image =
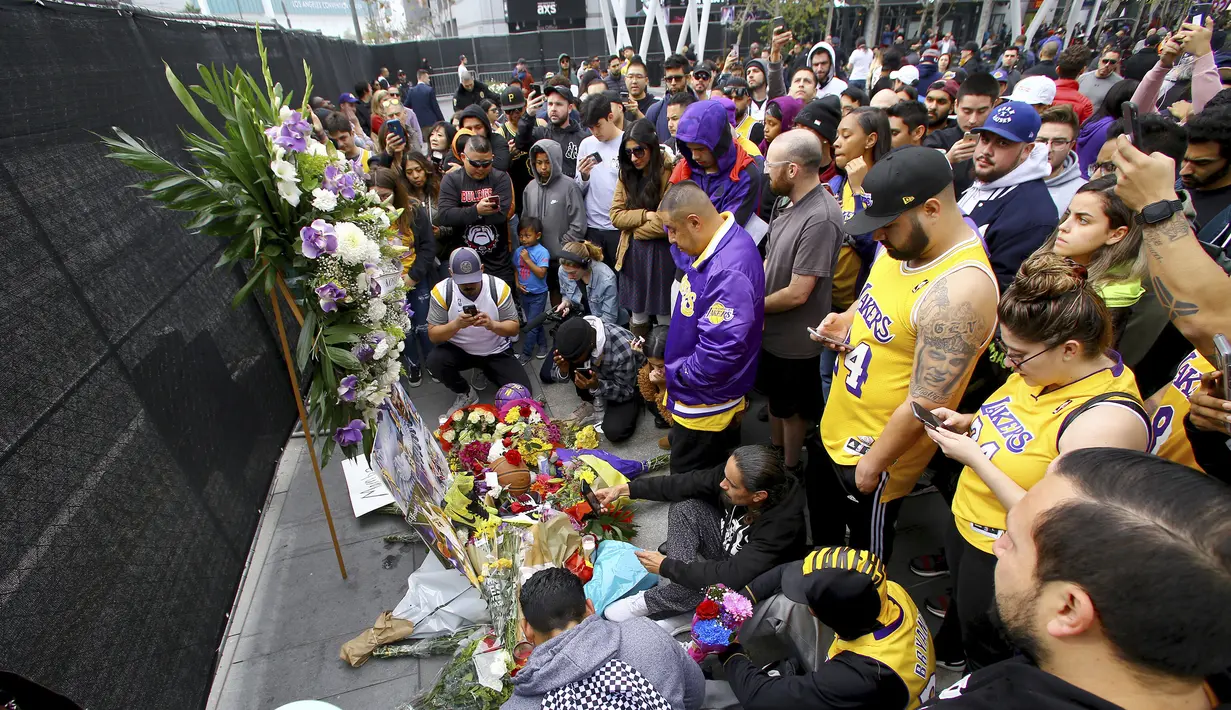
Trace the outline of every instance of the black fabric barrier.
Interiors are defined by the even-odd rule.
[[[0,415],[0,668],[24,675],[92,709],[184,709],[204,707],[221,637],[278,457],[294,421],[294,402],[270,320],[254,300],[233,311],[228,302],[245,277],[242,271],[214,270],[222,243],[183,230],[185,215],[165,210],[128,187],[143,176],[109,158],[95,135],[117,125],[169,157],[186,160],[176,126],[193,124],[164,81],[164,59],[187,84],[197,82],[195,64],[240,65],[261,79],[252,28],[212,27],[106,9],[0,1],[0,271],[3,394]],[[310,62],[319,94],[333,98],[372,72],[366,47],[312,34],[264,32],[274,78],[303,96],[302,59]]]

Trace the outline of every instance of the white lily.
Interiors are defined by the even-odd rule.
[[[279,181],[277,184],[277,189],[280,196],[293,207],[298,207],[300,202],[301,194],[299,187],[295,182]]]

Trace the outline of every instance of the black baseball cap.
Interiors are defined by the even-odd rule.
[[[935,149],[916,146],[907,146],[891,151],[874,164],[865,177],[863,187],[871,203],[861,212],[857,213],[844,223],[843,230],[850,235],[866,234],[886,225],[905,212],[918,206],[953,183],[953,173],[945,154]]]
[[[525,107],[525,99],[523,89],[519,86],[514,84],[509,86],[502,92],[501,99],[501,108],[504,110],[513,110]]]
[[[544,87],[543,92],[544,98],[554,93],[558,94],[567,101],[571,103],[573,100],[573,96],[569,87],[565,85],[548,85]]]
[[[792,601],[808,606],[821,623],[831,628],[839,637],[850,640],[883,628],[881,614],[888,605],[888,585],[884,564],[873,553],[848,547],[824,547],[811,552],[800,562],[789,563],[782,575],[781,586],[783,594]]]

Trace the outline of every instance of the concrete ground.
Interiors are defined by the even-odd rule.
[[[420,544],[386,544],[381,537],[409,529],[397,516],[372,514],[355,519],[337,458],[322,470],[325,487],[349,577],[341,579],[303,439],[290,439],[285,450],[252,549],[249,567],[238,596],[207,706],[208,710],[267,710],[295,700],[321,699],[346,710],[393,709],[431,682],[447,658],[371,660],[356,670],[339,659],[339,646],[371,626],[381,612],[392,609],[406,592],[408,575],[423,561],[427,550]],[[948,578],[923,580],[909,573],[906,563],[917,554],[939,550],[943,527],[951,521],[941,497],[934,493],[908,498],[902,509],[894,558],[889,566],[891,578],[906,586],[922,610],[924,598],[944,591]],[[640,502],[636,513],[640,530],[634,543],[654,550],[666,538],[666,503]],[[661,453],[656,444],[663,431],[654,428],[652,418],[645,416],[632,440],[605,447],[626,458],[643,460]],[[421,387],[409,391],[422,416],[430,423],[447,410],[454,395],[426,377]],[[535,376],[535,395],[544,396],[555,416],[567,416],[578,403],[571,385],[540,386]],[[744,420],[743,440],[748,443],[769,441],[768,425],[749,415]],[[494,386],[481,393],[481,401],[492,402]],[[942,689],[954,678],[951,673],[937,678]],[[935,632],[938,620],[925,613]],[[532,361],[535,372],[542,361]]]

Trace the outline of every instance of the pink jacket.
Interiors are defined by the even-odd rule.
[[[1191,86],[1192,104],[1191,113],[1200,112],[1211,98],[1222,89],[1221,79],[1215,63],[1214,52],[1196,58],[1193,68]],[[1169,69],[1158,63],[1143,77],[1132,98],[1142,114],[1156,112],[1156,103],[1162,84]]]

